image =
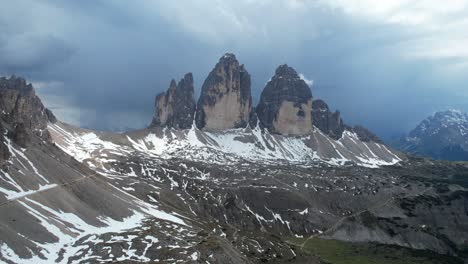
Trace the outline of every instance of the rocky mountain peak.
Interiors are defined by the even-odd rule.
[[[55,123],[56,119],[50,110],[45,108],[38,96],[36,94],[32,84],[28,83],[24,78],[13,76],[9,78],[4,77],[0,78],[0,129],[2,132],[0,135],[0,165],[10,156],[9,151],[5,144],[4,134],[6,129],[7,133],[6,136],[12,139],[15,143],[24,148],[28,145],[33,134],[47,140],[49,139],[49,135],[46,129],[48,122]]]
[[[299,76],[295,69],[291,67],[286,64],[281,64],[283,65],[278,66],[276,70],[275,71],[275,76],[278,77],[284,77],[295,78],[299,78]]]
[[[462,112],[462,111],[452,109],[450,110],[437,112],[431,116],[425,119],[414,129],[410,132],[409,137],[423,137],[429,135],[434,135],[439,133],[445,130],[453,130],[459,134],[463,136],[468,134],[468,114]]]
[[[182,90],[187,90],[191,91],[194,90],[194,83],[193,74],[191,73],[186,73],[183,78],[179,81],[178,87]]]
[[[173,78],[171,81],[168,90],[165,92],[158,94],[155,99],[155,113],[150,127],[161,126],[166,126],[181,129],[187,129],[191,127],[193,123],[194,114],[195,110],[194,89],[193,77],[192,73],[188,73],[177,83]]]
[[[168,90],[175,91],[177,88],[177,84],[175,80],[176,79],[171,79],[171,80]]]
[[[261,95],[259,104],[257,107],[256,112],[262,126],[266,128],[273,133],[288,135],[304,135],[312,132],[312,118],[311,114],[312,106],[312,94],[308,85],[302,80],[294,69],[285,64],[279,66],[276,70],[274,75],[263,90]]]
[[[231,53],[225,53],[220,59],[220,61],[230,61],[235,63],[239,63],[238,62],[236,58],[235,54]]]
[[[467,160],[468,154],[468,114],[458,110],[448,110],[435,113],[422,121],[405,137],[394,143],[396,147],[409,152],[420,155],[427,156],[438,159],[457,160]]]
[[[381,142],[376,136],[366,129],[359,127],[353,128],[345,125],[339,111],[332,112],[324,100],[313,100],[311,89],[294,68],[284,64],[277,67],[274,74],[262,92],[258,106],[254,109],[252,105],[250,76],[244,66],[238,62],[234,54],[227,53],[221,57],[204,82],[199,100],[195,108],[193,77],[191,73],[187,74],[177,83],[172,79],[166,92],[157,95],[155,102],[155,114],[150,127],[161,126],[166,126],[178,129],[189,129],[194,122],[199,129],[214,131],[221,131],[249,126],[254,127],[259,123],[261,127],[275,134],[298,136],[310,134],[315,126],[328,136],[336,140],[341,138],[345,130],[353,131],[364,141],[370,141]]]
[[[38,96],[36,95],[32,84],[28,84],[24,78],[13,76],[9,78],[4,77],[0,78],[0,108],[3,121],[13,125],[20,123],[22,123],[26,129],[44,129],[47,125],[48,122],[55,122],[56,118],[49,109],[45,108]]]
[[[318,99],[320,100],[314,100],[312,104],[312,115],[313,125],[319,129],[325,134],[329,135],[332,138],[336,139],[340,139],[345,129],[345,125],[341,119],[341,115],[339,111],[331,112],[328,105],[325,101]]]
[[[23,96],[27,95],[34,96],[35,96],[35,92],[33,87],[32,84],[28,84],[24,78],[18,77],[14,75],[13,75],[9,77],[11,78],[1,77],[0,80],[0,90],[4,91],[7,90],[14,91],[18,93]]]
[[[313,101],[313,109],[318,111],[323,112],[330,111],[327,103],[321,99],[318,99]]]
[[[197,104],[196,119],[196,124],[198,128],[212,130],[221,130],[244,127],[248,125],[250,118],[252,109],[251,86],[251,78],[244,65],[240,65],[236,58],[233,54],[228,53],[221,57],[219,61],[203,83],[201,94]]]

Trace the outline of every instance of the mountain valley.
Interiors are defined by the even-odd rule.
[[[263,263],[390,263],[463,263],[468,257],[468,163],[430,160],[391,149],[364,127],[347,125],[323,100],[314,99],[310,88],[291,66],[280,65],[263,91],[257,106],[252,102],[250,73],[229,53],[221,57],[203,84],[200,97],[196,102],[192,74],[188,73],[178,82],[172,80],[167,91],[156,96],[154,117],[148,128],[120,133],[97,131],[77,127],[60,121],[44,106],[31,85],[21,77],[0,78],[1,137],[0,152],[0,262],[9,263]]]

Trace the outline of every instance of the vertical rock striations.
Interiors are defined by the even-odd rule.
[[[312,94],[308,85],[302,80],[294,69],[285,64],[278,67],[272,79],[268,82],[261,95],[259,104],[256,109],[256,112],[262,127],[267,128],[270,132],[285,135],[304,135],[312,132],[312,118],[311,114],[312,106]]]
[[[314,100],[312,106],[312,115],[313,125],[319,129],[325,134],[329,135],[332,139],[340,139],[345,129],[345,125],[342,120],[339,111],[331,112],[327,104],[322,100]]]
[[[180,80],[178,84],[173,79],[168,90],[156,96],[155,103],[155,114],[150,127],[159,126],[166,126],[178,129],[189,129],[193,123],[195,109],[194,90],[193,77],[191,73],[187,73],[184,78]]]
[[[313,100],[310,88],[294,69],[285,64],[278,67],[275,73],[262,92],[258,106],[254,108],[252,104],[250,75],[233,54],[226,53],[219,61],[203,83],[201,94],[196,104],[194,98],[194,85],[192,73],[187,74],[177,83],[173,79],[167,91],[156,96],[155,103],[155,113],[150,127],[165,126],[177,129],[190,129],[194,122],[198,128],[210,131],[219,131],[250,126],[254,127],[258,124],[272,133],[284,135],[299,136],[306,135],[312,132],[314,126],[331,138],[337,140],[341,138],[345,130],[354,131],[362,141],[382,142],[369,131],[361,126],[351,127],[344,124],[339,111],[331,112],[327,104],[322,100]],[[18,127],[17,131],[24,131],[23,127]],[[23,137],[18,137],[18,141],[23,142]],[[45,110],[46,115],[51,111]],[[24,83],[17,86],[23,87]]]
[[[197,105],[196,118],[196,124],[199,129],[220,130],[245,127],[249,124],[252,109],[251,86],[250,76],[243,65],[239,65],[239,63],[234,55],[227,53],[222,57],[208,76],[203,84],[200,97]]]

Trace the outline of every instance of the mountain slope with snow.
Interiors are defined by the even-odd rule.
[[[468,164],[429,161],[401,154],[387,147],[365,128],[345,126],[340,119],[339,127],[324,125],[320,129],[312,127],[297,135],[271,133],[266,126],[252,125],[255,115],[249,116],[249,124],[240,128],[217,130],[199,128],[194,124],[189,130],[155,124],[150,128],[124,133],[101,132],[75,127],[59,121],[44,107],[31,86],[22,79],[0,79],[0,130],[0,263],[96,263],[123,262],[192,263],[323,263],[320,254],[312,254],[303,247],[312,240],[329,238],[404,252],[403,260],[413,256],[407,252],[424,253],[423,261],[436,264],[438,259],[460,260],[468,238],[468,214],[464,208],[468,200],[468,184],[463,176],[468,174]],[[285,114],[280,129],[292,117],[304,121],[303,106],[296,106],[283,98],[287,104],[278,111]],[[186,125],[188,116],[171,113],[175,123]],[[327,112],[323,125],[340,118]],[[426,257],[427,250],[436,258]]]
[[[103,166],[111,155],[122,156],[135,152],[151,157],[166,158],[180,158],[200,162],[223,164],[231,164],[240,163],[246,160],[269,163],[278,162],[308,165],[321,162],[336,166],[348,164],[354,164],[369,167],[376,167],[395,164],[402,160],[397,154],[381,143],[361,141],[355,133],[350,131],[345,131],[340,139],[336,140],[329,137],[316,128],[310,135],[293,137],[271,134],[266,130],[261,130],[258,126],[254,129],[233,129],[220,132],[210,132],[199,130],[195,126],[187,130],[177,130],[169,128],[155,128],[119,134],[100,133],[78,129],[60,122],[55,124],[50,124],[48,129],[57,146],[80,161],[91,162],[91,166]]]
[[[450,110],[442,112],[438,112],[424,120],[404,138],[397,142],[396,146],[404,151],[437,159],[454,160],[468,160],[468,114],[455,110]]]

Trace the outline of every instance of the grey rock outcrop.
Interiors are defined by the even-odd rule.
[[[35,93],[33,86],[27,83],[25,79],[16,76],[12,76],[8,79],[4,77],[0,78],[0,108],[2,119],[3,121],[14,125],[22,123],[26,129],[30,130],[46,128],[48,122],[56,122],[56,119],[52,112],[46,108],[44,106],[39,98]]]
[[[210,130],[221,130],[245,127],[249,124],[252,110],[251,85],[251,81],[250,76],[245,67],[238,62],[235,55],[226,53],[219,61],[203,83],[200,97],[198,101],[196,115],[196,124],[198,128]]]
[[[188,73],[182,78],[177,85],[174,79],[171,82],[168,90],[156,96],[155,103],[155,114],[150,127],[161,126],[166,126],[178,129],[187,129],[192,126],[195,112],[194,86],[192,73]]]
[[[357,135],[360,140],[364,142],[370,142],[383,143],[381,139],[376,136],[376,135],[366,128],[360,125],[356,125],[351,129],[350,130],[354,131]]]
[[[13,141],[14,142],[18,145],[23,148],[25,148],[30,144],[31,140],[31,131],[27,129],[23,122],[18,124],[17,123],[14,129],[9,136],[10,136]]]
[[[4,165],[5,161],[9,159],[11,155],[11,154],[9,151],[8,147],[5,143],[5,139],[3,134],[5,130],[5,129],[0,121],[0,132],[1,130],[0,139],[0,166]]]
[[[45,140],[49,140],[50,136],[46,129],[49,122],[55,123],[57,120],[51,111],[44,106],[39,98],[35,93],[33,86],[27,83],[25,79],[14,76],[9,77],[11,78],[0,77],[0,156],[0,165],[4,165],[6,161],[12,156],[7,145],[7,137],[20,146],[24,148],[28,146],[32,136],[35,135]]]
[[[256,112],[262,127],[267,128],[270,132],[285,135],[304,135],[312,132],[312,118],[311,114],[312,106],[312,94],[308,85],[302,80],[294,69],[285,64],[278,67],[272,79],[268,82],[261,95],[259,104],[256,109]]]
[[[345,129],[345,124],[344,124],[339,111],[331,112],[327,104],[322,100],[314,100],[312,104],[312,115],[313,125],[329,136],[334,139],[340,139]]]

